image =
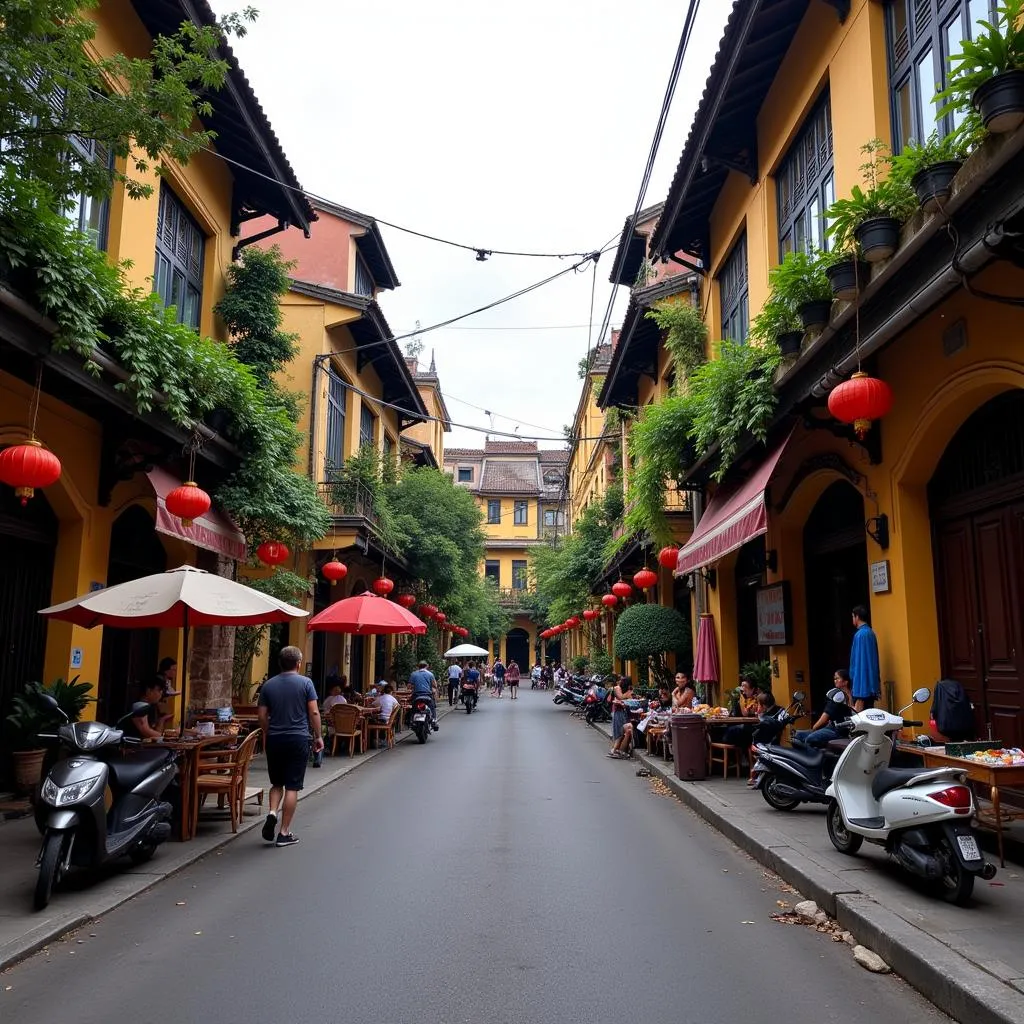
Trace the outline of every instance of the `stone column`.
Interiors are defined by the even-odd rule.
[[[189,705],[199,708],[229,707],[232,703],[232,681],[235,626],[215,626],[192,628],[190,636],[189,682],[187,696]],[[234,579],[235,564],[232,559],[199,549],[196,562],[197,567],[226,578]]]

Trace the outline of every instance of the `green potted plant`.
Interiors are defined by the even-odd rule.
[[[830,285],[833,297],[843,301],[853,301],[869,281],[871,274],[871,265],[862,259],[858,248],[855,244],[850,249],[844,250],[834,248],[822,254],[821,258],[822,266]]]
[[[1014,130],[1024,122],[1024,0],[1005,0],[998,6],[995,23],[979,22],[985,30],[973,39],[963,39],[959,53],[949,56],[950,72],[947,88],[937,98],[949,101],[940,112],[940,117],[951,110],[963,110],[972,107],[979,113],[984,128],[993,133],[1006,133]]]
[[[850,251],[856,246],[865,260],[872,264],[890,258],[898,247],[900,228],[917,207],[917,198],[909,182],[901,176],[886,175],[892,160],[888,147],[876,138],[861,148],[869,159],[860,167],[867,189],[854,185],[849,198],[836,200],[824,214],[829,224],[825,234],[833,240],[833,247],[840,251]]]
[[[770,273],[769,280],[773,293],[785,298],[797,310],[804,329],[824,327],[828,324],[833,298],[832,290],[820,253],[813,251],[809,253],[794,251],[786,254],[785,258]]]
[[[53,697],[71,722],[77,721],[86,707],[94,698],[90,697],[91,683],[80,683],[77,676],[69,682],[59,678],[47,687],[35,681],[26,685],[25,692],[14,696],[5,728],[14,763],[16,785],[24,792],[34,792],[41,780],[42,768],[46,752],[39,739],[39,734],[51,731],[64,722],[64,718],[40,699],[43,694]]]
[[[776,342],[783,357],[799,354],[804,332],[802,320],[797,310],[789,300],[773,292],[750,325],[749,338],[762,342]]]
[[[986,133],[978,114],[972,110],[956,129],[942,138],[934,131],[924,143],[908,142],[901,153],[892,160],[891,175],[909,181],[924,212],[932,212],[949,198],[953,181],[967,156],[983,139]]]

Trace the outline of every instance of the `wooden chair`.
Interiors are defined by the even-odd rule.
[[[360,752],[365,752],[363,745],[363,731],[359,707],[348,704],[337,704],[332,707],[331,711],[333,731],[332,747],[331,754],[335,755],[339,739],[347,739],[349,743],[349,756],[354,755],[356,743],[360,746]]]
[[[669,753],[669,726],[652,724],[648,726],[646,732],[648,751],[653,755],[658,748],[661,748],[663,758],[667,760]]]
[[[740,758],[740,749],[734,745],[720,742],[709,742],[708,747],[708,775],[713,774],[714,764],[722,764],[722,779],[727,778],[731,760],[734,760],[736,777],[739,778],[741,773]]]
[[[378,735],[383,734],[386,745],[389,749],[395,745],[395,726],[401,712],[401,706],[397,703],[393,708],[386,722],[379,721],[371,721],[368,725],[368,731],[373,740],[376,748]]]
[[[248,768],[254,754],[259,737],[259,732],[252,732],[235,750],[223,751],[210,750],[209,754],[201,755],[198,767],[197,790],[201,807],[207,796],[213,793],[217,794],[219,807],[223,807],[226,800],[231,818],[232,832],[237,832],[246,800],[256,796],[256,792],[248,792],[246,785]],[[262,805],[262,788],[258,798]]]

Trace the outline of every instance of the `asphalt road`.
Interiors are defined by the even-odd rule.
[[[737,849],[636,773],[634,763],[606,760],[604,739],[551,704],[550,694],[526,691],[514,702],[483,697],[479,714],[450,714],[426,747],[407,742],[300,804],[294,828],[302,841],[294,848],[275,850],[251,833],[0,977],[0,1020],[28,1024],[72,1020],[78,1024],[284,1021],[305,1024],[337,1020],[397,1024],[602,1024],[621,1021],[742,1022],[754,1019],[804,1024],[873,1020],[948,1021],[898,978],[870,975],[854,963],[849,949],[810,929],[773,922],[778,900],[794,898]]]

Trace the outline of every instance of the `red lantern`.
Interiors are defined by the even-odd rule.
[[[612,593],[619,598],[625,599],[631,596],[633,589],[631,585],[624,581],[620,580],[612,585]]]
[[[266,541],[257,548],[257,557],[265,564],[272,566],[280,565],[290,557],[290,551],[287,545],[282,542],[276,541]]]
[[[445,613],[441,612],[437,612],[434,617],[436,621],[440,624],[445,622],[447,617]]]
[[[675,570],[678,564],[679,548],[671,546],[668,546],[661,549],[658,554],[658,558],[659,564],[665,568]]]
[[[646,567],[636,573],[633,577],[633,581],[636,587],[641,590],[645,590],[651,588],[657,583],[658,579],[657,573]]]
[[[613,594],[605,594],[601,599],[602,603],[605,607],[610,609],[615,607],[618,603],[618,597]]]
[[[211,506],[210,496],[193,481],[188,481],[173,490],[165,497],[165,504],[168,511],[181,520],[183,526],[187,528],[192,526],[194,519],[198,518],[207,512]]]
[[[23,443],[11,446],[0,452],[0,481],[14,488],[17,496],[24,507],[33,496],[36,488],[44,488],[56,482],[61,475],[62,467],[58,458],[33,437]]]
[[[323,565],[321,571],[324,577],[331,582],[331,586],[335,586],[339,580],[344,579],[348,571],[346,566],[335,558],[334,558]]]
[[[542,639],[548,639],[551,633],[550,629],[545,629],[539,634]]]
[[[416,599],[415,595],[411,593],[400,593],[396,600],[405,609],[410,609],[415,605]]]
[[[394,589],[395,583],[385,576],[383,576],[373,581],[372,586],[373,591],[380,596],[385,597]]]
[[[576,628],[580,623],[579,617],[571,616],[565,623],[568,628]]]
[[[600,613],[596,610],[592,609],[587,609],[582,613],[584,620],[589,622],[594,620],[598,618]]]
[[[893,401],[892,389],[884,381],[871,377],[859,370],[852,377],[835,388],[828,396],[828,410],[836,419],[844,423],[852,423],[857,437],[863,440],[870,428],[872,421],[882,418],[890,411]]]
[[[431,604],[424,604],[420,606],[420,611],[423,616],[429,618],[433,616],[438,611],[437,607]]]

